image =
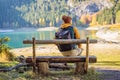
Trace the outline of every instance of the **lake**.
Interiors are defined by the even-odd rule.
[[[54,32],[54,30],[52,31],[39,31],[33,30],[23,31],[25,30],[19,31],[9,31],[11,30],[5,32],[5,31],[0,32],[0,38],[5,37],[6,37],[6,36],[10,38],[10,41],[7,43],[5,43],[9,45],[7,46],[10,46],[12,48],[21,48],[31,46],[27,44],[28,45],[24,44],[23,45],[23,40],[32,40],[32,37],[34,37],[39,40],[50,40],[54,39],[55,30]],[[88,35],[91,39],[96,39],[96,30],[79,30],[81,37],[81,39],[85,39]]]

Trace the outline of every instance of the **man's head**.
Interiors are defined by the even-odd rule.
[[[65,23],[71,23],[72,19],[70,16],[63,15],[62,18],[62,19],[64,22]]]

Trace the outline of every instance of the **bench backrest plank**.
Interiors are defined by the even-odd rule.
[[[35,40],[35,44],[65,44],[76,43],[77,44],[81,43],[84,44],[82,43],[86,44],[87,40],[83,39],[56,39],[52,40]],[[31,40],[24,40],[23,43],[26,44],[33,44],[33,41]],[[93,39],[91,39],[90,38],[89,43],[97,43],[97,40]]]

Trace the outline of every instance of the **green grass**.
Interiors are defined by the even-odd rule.
[[[97,63],[91,65],[95,66],[108,67],[120,69],[120,50],[118,49],[103,49],[102,51],[102,49],[98,51],[96,49],[95,51],[90,53],[91,54],[96,56],[97,58]]]
[[[51,73],[47,76],[39,75],[35,75],[32,71],[28,71],[21,74],[17,72],[13,71],[5,73],[0,73],[0,80],[8,80],[6,79],[13,80],[81,80],[79,79],[86,80],[98,80],[98,73],[96,73],[94,69],[91,68],[91,70],[90,68],[88,74],[84,75],[76,74],[71,70],[67,71],[51,71]]]
[[[4,74],[4,72],[0,72],[0,80],[9,80],[7,79],[12,80],[81,80],[79,79],[86,80],[98,80],[98,73],[96,73],[94,68],[90,68],[88,74],[85,75],[75,74],[73,69],[69,70],[61,71],[51,71],[49,75],[47,76],[40,75],[36,75],[31,71],[33,70],[29,69],[30,70],[23,73],[19,73],[18,71],[14,70],[9,72],[5,72]],[[0,65],[0,67],[6,67],[4,68],[9,67],[10,67],[15,65],[19,63],[17,62],[1,62]]]
[[[15,61],[11,61],[9,62],[0,62],[0,68],[4,68],[13,66],[19,63]]]

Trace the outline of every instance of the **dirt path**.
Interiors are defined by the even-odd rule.
[[[120,80],[120,70],[108,69],[103,69],[99,68],[98,67],[97,72],[99,72],[99,79],[102,80]]]

